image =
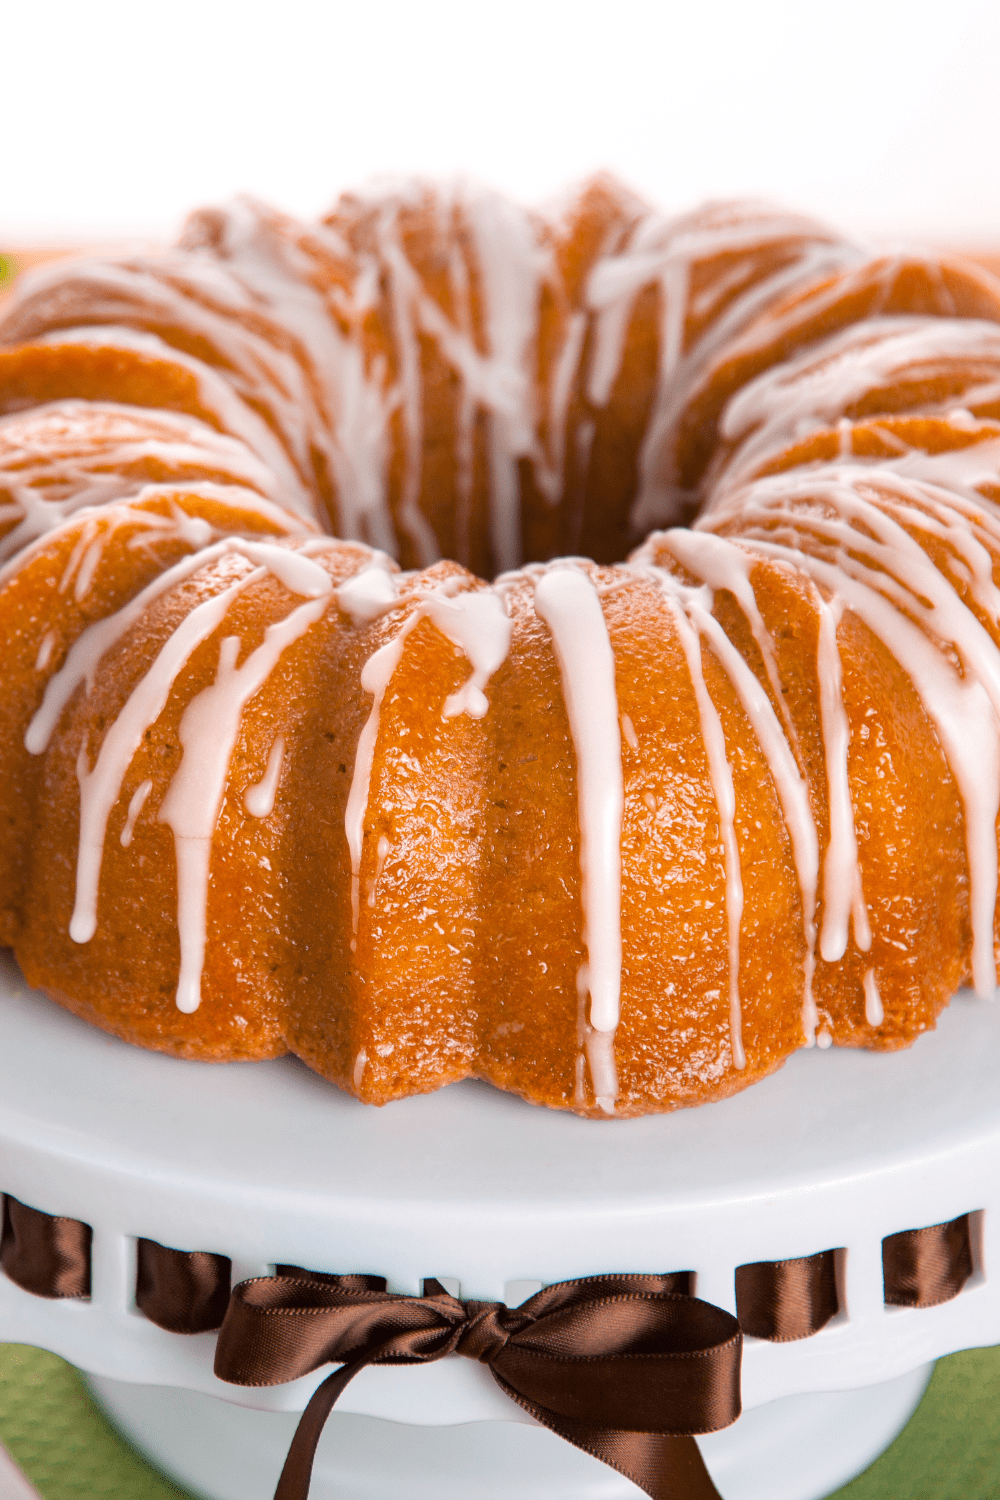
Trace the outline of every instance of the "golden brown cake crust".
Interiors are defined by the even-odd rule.
[[[476,1076],[532,1102],[606,1120],[719,1100],[771,1073],[804,1044],[902,1048],[928,1029],[961,982],[995,987],[1000,708],[1000,285],[986,271],[933,255],[870,256],[819,225],[757,204],[716,204],[668,221],[604,177],[546,218],[480,189],[409,183],[344,196],[324,222],[305,227],[251,202],[196,214],[176,251],[43,270],[0,311],[0,624],[6,641],[0,702],[0,940],[11,943],[29,980],[81,1017],[131,1042],[190,1059],[253,1059],[294,1052],[325,1077],[374,1105]]]

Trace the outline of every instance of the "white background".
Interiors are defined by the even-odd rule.
[[[121,237],[168,237],[190,207],[247,190],[302,215],[318,213],[343,188],[379,172],[465,173],[538,203],[593,169],[610,167],[662,208],[679,210],[705,198],[737,194],[767,195],[860,232],[930,236],[940,241],[1000,245],[1000,3],[996,0],[746,0],[533,0],[266,0],[163,0],[0,0],[0,245],[12,246]]]

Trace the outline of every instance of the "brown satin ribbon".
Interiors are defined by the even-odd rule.
[[[308,1280],[278,1277],[246,1281],[234,1289],[216,1351],[215,1374],[224,1381],[258,1387],[292,1380],[332,1361],[343,1365],[320,1385],[304,1411],[275,1493],[275,1500],[306,1500],[316,1445],[328,1414],[351,1378],[368,1364],[430,1363],[454,1352],[487,1364],[501,1389],[542,1424],[629,1478],[655,1500],[719,1500],[692,1435],[725,1428],[740,1415],[739,1378],[742,1338],[737,1320],[719,1308],[671,1290],[671,1276],[607,1275],[550,1285],[513,1310],[500,1303],[456,1300],[435,1281],[426,1282],[423,1298],[388,1294],[381,1279],[355,1276]]]
[[[233,1383],[264,1386],[294,1379],[330,1361],[343,1363],[316,1391],[300,1422],[274,1500],[305,1500],[319,1432],[352,1375],[369,1363],[427,1363],[454,1352],[486,1362],[502,1390],[545,1425],[625,1475],[656,1500],[719,1500],[692,1436],[728,1425],[739,1413],[740,1332],[777,1342],[816,1334],[838,1309],[834,1251],[786,1261],[750,1263],[736,1269],[737,1320],[691,1295],[691,1272],[654,1276],[604,1276],[550,1286],[517,1308],[455,1300],[435,1281],[425,1282],[422,1299],[389,1295],[382,1277],[332,1275],[279,1264],[277,1276],[243,1283],[229,1297],[230,1261],[222,1255],[175,1250],[146,1239],[138,1241],[137,1305],[158,1326],[178,1333],[215,1329],[225,1315],[216,1356],[216,1374]],[[5,1196],[0,1266],[23,1290],[51,1298],[90,1296],[91,1227],[80,1221],[48,1214]],[[905,1307],[932,1307],[957,1295],[973,1271],[968,1213],[949,1222],[897,1233],[883,1240],[885,1303]]]
[[[0,1265],[8,1277],[24,1290],[48,1298],[84,1298],[90,1295],[90,1263],[92,1232],[89,1225],[73,1219],[45,1214],[6,1194],[4,1201],[2,1237],[0,1241]]]
[[[973,1270],[971,1250],[969,1214],[964,1214],[951,1221],[915,1230],[908,1230],[886,1237],[882,1242],[884,1300],[887,1305],[914,1308],[929,1307],[948,1301],[959,1293]]]
[[[811,1256],[775,1262],[762,1262],[743,1265],[736,1269],[735,1284],[738,1319],[744,1334],[771,1341],[791,1341],[806,1338],[818,1332],[837,1313],[839,1305],[836,1283],[834,1251],[828,1250]]]
[[[207,1252],[185,1252],[170,1248],[148,1239],[139,1239],[137,1248],[136,1304],[146,1317],[165,1330],[180,1333],[196,1333],[218,1329],[222,1325],[230,1295],[231,1263],[228,1257]]]

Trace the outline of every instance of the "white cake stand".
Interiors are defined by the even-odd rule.
[[[698,1296],[733,1311],[735,1267],[837,1249],[841,1311],[819,1335],[793,1344],[746,1340],[743,1369],[744,1416],[733,1428],[700,1441],[725,1500],[811,1500],[863,1469],[909,1418],[938,1355],[1000,1341],[1000,1281],[988,1276],[1000,1227],[1000,1007],[960,998],[915,1049],[890,1056],[832,1050],[797,1054],[777,1076],[724,1103],[643,1120],[597,1123],[535,1109],[477,1083],[375,1110],[356,1104],[294,1061],[216,1066],[182,1063],[131,1048],[83,1025],[28,989],[10,959],[0,957],[0,1189],[43,1211],[83,1219],[94,1227],[91,1300],[46,1301],[0,1277],[0,1339],[48,1347],[89,1373],[94,1392],[135,1443],[191,1489],[214,1500],[267,1500],[298,1412],[325,1371],[274,1389],[244,1389],[219,1383],[212,1371],[215,1335],[177,1336],[154,1327],[134,1306],[136,1238],[231,1256],[234,1281],[284,1264],[387,1275],[391,1290],[418,1294],[423,1278],[436,1275],[463,1296],[517,1302],[544,1283],[604,1272],[694,1271]],[[350,1385],[322,1440],[313,1497],[346,1500],[620,1500],[640,1493],[621,1477],[533,1424],[498,1391],[485,1367],[457,1356],[428,1367],[367,1369]],[[973,1212],[975,1274],[953,1301],[924,1311],[885,1308],[880,1245],[884,1236]]]

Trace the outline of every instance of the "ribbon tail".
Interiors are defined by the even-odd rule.
[[[302,1414],[280,1475],[273,1500],[308,1500],[313,1464],[318,1441],[332,1409],[351,1379],[366,1365],[372,1361],[369,1355],[332,1372],[316,1389]]]
[[[602,1432],[592,1439],[583,1442],[556,1427],[564,1437],[624,1475],[655,1500],[722,1500],[709,1474],[694,1437],[630,1432]]]
[[[622,1474],[654,1500],[723,1500],[711,1479],[694,1436],[631,1431],[618,1431],[574,1421],[523,1397],[493,1369],[494,1379],[509,1396],[538,1421],[562,1438]]]

